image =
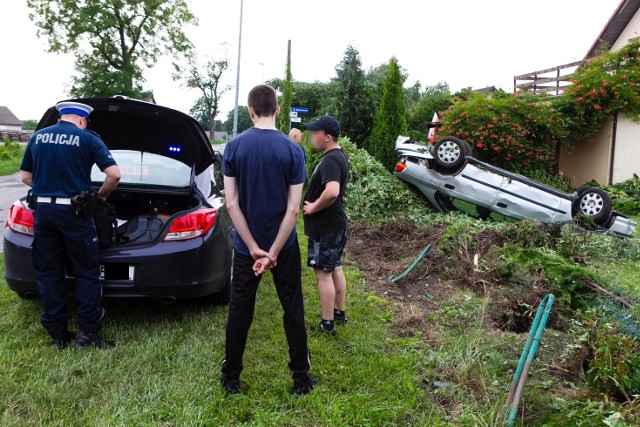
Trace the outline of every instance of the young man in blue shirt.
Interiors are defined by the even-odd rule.
[[[233,394],[240,392],[239,376],[243,368],[243,357],[249,328],[252,323],[257,289],[263,272],[271,270],[280,302],[284,310],[283,322],[289,348],[289,367],[293,374],[294,383],[292,393],[298,396],[309,393],[317,380],[308,374],[310,363],[305,324],[301,280],[301,259],[295,227],[299,211],[303,185],[307,177],[303,151],[285,135],[276,129],[276,120],[279,110],[275,89],[266,85],[258,85],[250,91],[248,99],[249,112],[254,126],[233,139],[225,148],[223,164],[226,204],[235,228],[235,245],[234,276],[232,280],[226,336],[226,358],[222,365],[221,383],[227,392]]]

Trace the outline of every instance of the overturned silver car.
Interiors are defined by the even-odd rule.
[[[591,187],[582,187],[572,194],[568,194],[520,175],[493,166],[471,157],[471,146],[464,141],[454,137],[444,137],[431,146],[414,143],[408,137],[399,136],[396,142],[396,153],[399,159],[395,169],[396,176],[418,188],[437,210],[447,213],[458,209],[453,202],[462,201],[474,205],[478,217],[486,220],[493,212],[516,219],[530,218],[547,223],[569,222],[576,216],[581,215],[591,218],[594,224],[607,233],[628,237],[634,236],[636,229],[636,223],[623,214],[612,209],[611,197],[603,190]]]

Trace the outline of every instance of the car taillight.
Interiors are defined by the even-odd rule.
[[[395,173],[400,173],[404,171],[407,167],[405,163],[401,162],[397,162],[395,169]]]
[[[32,212],[25,208],[21,202],[16,201],[9,209],[7,224],[10,229],[18,233],[33,236],[34,234],[34,217]]]
[[[208,232],[214,225],[217,215],[217,209],[210,208],[197,210],[186,215],[173,220],[164,241],[173,241],[186,240],[202,236]]]

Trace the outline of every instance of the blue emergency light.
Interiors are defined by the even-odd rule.
[[[171,152],[177,153],[181,152],[181,147],[177,146],[169,146],[168,150]]]

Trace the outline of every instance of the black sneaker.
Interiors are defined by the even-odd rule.
[[[346,316],[335,316],[334,314],[334,320],[335,324],[339,326],[346,325],[348,322],[348,320]]]
[[[108,340],[103,339],[98,333],[86,334],[81,332],[79,336],[74,344],[73,348],[76,349],[87,347],[94,347],[98,349],[103,350],[114,348],[116,344],[114,341]]]
[[[228,378],[225,374],[221,374],[220,379],[222,385],[224,390],[229,394],[240,394],[240,383],[239,378],[229,377]]]
[[[55,338],[52,339],[52,345],[51,343],[52,348],[59,350],[63,350],[64,349],[76,338],[76,334],[72,332],[68,331],[67,331],[65,335],[61,337]]]
[[[321,321],[318,326],[317,331],[322,334],[327,334],[333,336],[337,335],[337,331],[335,327],[335,326],[332,325],[330,330],[329,326],[325,325],[325,323]]]
[[[294,394],[296,398],[300,398],[302,396],[310,393],[310,392],[318,382],[316,378],[306,373],[304,377],[294,378],[294,382],[293,387],[290,394]]]

